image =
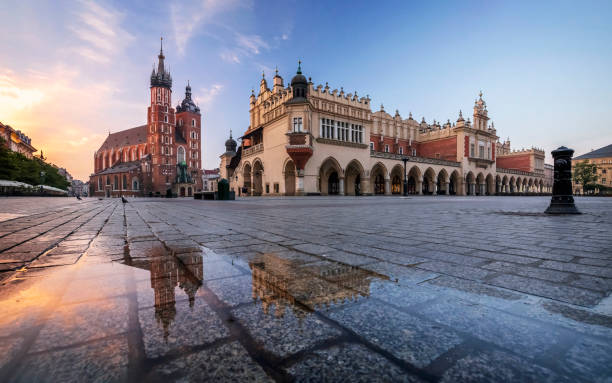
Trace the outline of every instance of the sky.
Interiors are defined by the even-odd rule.
[[[501,141],[510,138],[513,149],[536,147],[544,149],[550,163],[550,151],[562,145],[575,149],[577,155],[612,143],[612,63],[612,1],[378,1],[243,1],[225,0],[47,1],[1,0],[0,11],[0,121],[24,132],[51,162],[68,169],[75,178],[87,180],[93,169],[93,154],[108,134],[146,123],[149,94],[149,76],[159,50],[160,35],[164,37],[164,53],[173,78],[173,105],[182,101],[187,80],[191,84],[195,100],[202,109],[202,155],[204,168],[216,168],[231,128],[236,138],[249,127],[249,96],[253,88],[257,91],[263,70],[270,83],[276,67],[287,85],[297,68],[297,60],[302,60],[302,71],[316,83],[371,97],[375,112],[381,103],[390,114],[397,109],[405,119],[411,111],[415,119],[425,118],[427,122],[456,120],[460,109],[471,117],[473,104],[481,89]]]

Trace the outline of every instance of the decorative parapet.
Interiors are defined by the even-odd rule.
[[[409,162],[426,163],[431,164],[448,166],[457,167],[461,166],[460,162],[449,161],[445,160],[429,158],[412,156],[403,155],[392,153],[379,152],[375,151],[370,151],[370,157],[398,160],[402,161],[405,157]]]
[[[512,174],[517,175],[529,176],[534,177],[544,177],[544,172],[542,171],[529,172],[525,171],[518,170],[512,169],[508,169],[497,167],[496,169],[498,173]]]
[[[368,148],[368,144],[363,144],[351,142],[323,138],[319,137],[320,138],[316,138],[316,142],[324,144],[334,145],[341,146],[356,148],[364,149]]]
[[[244,149],[242,155],[243,157],[247,157],[249,156],[263,151],[264,149],[263,143],[261,143],[256,145],[255,145],[248,148]]]

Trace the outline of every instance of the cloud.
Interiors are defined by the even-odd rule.
[[[214,84],[209,88],[201,88],[198,94],[194,97],[196,101],[201,107],[203,109],[207,108],[213,102],[215,97],[222,91],[224,85],[218,84]]]
[[[206,25],[214,22],[224,12],[232,10],[241,7],[248,7],[251,5],[249,1],[231,0],[175,0],[170,5],[170,14],[172,25],[174,38],[176,43],[179,55],[184,55],[186,46],[188,42],[195,33]]]
[[[270,50],[270,45],[259,35],[246,35],[235,31],[228,27],[225,27],[233,33],[233,40],[231,48],[227,48],[222,52],[220,54],[221,59],[228,62],[237,64],[241,62],[243,57],[251,57],[260,54],[264,50]]]
[[[77,10],[75,16],[74,23],[67,27],[79,41],[72,49],[75,53],[89,60],[99,63],[109,63],[114,56],[125,48],[134,38],[131,34],[121,27],[121,23],[124,18],[123,14],[110,7],[105,7],[99,4],[89,1],[80,1],[80,6]]]

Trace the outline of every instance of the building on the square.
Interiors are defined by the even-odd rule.
[[[73,179],[71,182],[71,186],[70,191],[71,195],[76,196],[87,196],[88,191],[86,183],[80,180]]]
[[[30,138],[19,130],[16,130],[9,125],[6,125],[0,122],[0,135],[4,140],[9,150],[15,152],[20,153],[29,159],[33,159],[33,153],[38,150],[32,146]]]
[[[277,70],[270,89],[264,75],[258,93],[251,91],[249,113],[251,123],[242,137],[240,147],[231,137],[226,143],[226,151],[221,157],[221,177],[229,180],[231,188],[239,195],[342,195],[403,194],[404,170],[407,174],[407,191],[412,194],[490,195],[508,193],[542,192],[544,187],[543,152],[537,149],[528,151],[529,163],[525,164],[510,148],[509,141],[501,145],[481,92],[474,105],[472,119],[465,119],[460,111],[456,121],[427,123],[423,117],[420,122],[413,118],[411,113],[404,119],[397,110],[393,115],[387,113],[382,105],[378,111],[372,112],[370,98],[330,88],[328,84],[316,86],[303,75],[300,66],[290,85],[286,87]],[[498,165],[499,156],[504,166]],[[407,159],[406,170],[402,160]],[[498,152],[497,145],[504,147]]]
[[[548,164],[544,164],[544,192],[549,193],[551,193],[554,180],[554,165]]]
[[[220,177],[220,172],[218,168],[213,170],[204,169],[202,173],[202,191],[213,192],[218,190],[217,184]]]
[[[106,139],[94,155],[94,172],[90,177],[90,195],[111,197],[122,196],[158,196],[170,193],[180,196],[192,196],[194,192],[202,189],[201,170],[201,114],[191,95],[191,86],[187,83],[184,100],[173,109],[172,104],[172,78],[164,63],[165,58],[162,47],[158,56],[158,65],[153,70],[150,77],[150,104],[148,108],[146,124],[111,134]]]
[[[612,144],[611,144],[576,157],[572,158],[572,166],[580,162],[585,162],[596,165],[598,178],[596,182],[597,186],[596,187],[595,193],[599,193],[599,189],[604,189],[601,187],[612,188]],[[584,194],[583,186],[573,181],[573,186],[574,194]]]

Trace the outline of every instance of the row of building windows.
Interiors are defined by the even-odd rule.
[[[385,153],[389,153],[390,151],[390,146],[387,144],[385,144],[384,147],[384,151]],[[416,149],[412,148],[411,151],[409,151],[408,155],[415,156],[416,156]],[[400,146],[398,150],[398,154],[403,155],[404,153],[404,147]],[[370,149],[371,151],[375,151],[375,146],[374,142],[370,142]]]
[[[116,175],[113,177],[112,190],[129,190],[131,189],[128,188],[127,176],[125,175],[122,176],[122,184],[121,186],[119,183],[119,176]],[[137,178],[133,178],[131,186],[132,188],[131,190],[138,190],[139,188],[139,183]],[[103,191],[103,184],[102,177],[98,177],[98,191]],[[106,176],[106,185],[111,187],[111,176]],[[122,187],[119,189],[120,186]]]
[[[478,158],[491,160],[491,148],[487,148],[487,151],[485,151],[485,147],[484,144],[479,144],[479,147]],[[475,158],[476,156],[475,149],[475,145],[474,143],[470,143],[470,157]]]
[[[358,124],[354,124],[346,122],[332,120],[334,119],[320,118],[320,136],[323,138],[332,139],[349,142],[359,143],[363,143],[363,126]]]

